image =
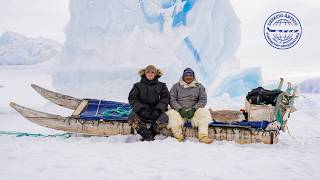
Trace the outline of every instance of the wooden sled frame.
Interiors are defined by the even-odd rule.
[[[137,134],[135,130],[124,121],[88,120],[79,119],[79,116],[86,107],[89,101],[88,99],[79,99],[48,90],[34,84],[30,85],[42,96],[52,102],[63,107],[74,110],[71,116],[66,117],[38,111],[19,105],[13,102],[9,105],[24,117],[32,122],[41,126],[63,131],[98,136],[126,135]],[[273,144],[278,142],[279,130],[268,130],[256,129],[245,126],[209,126],[209,136],[220,141],[226,140],[227,141],[235,141],[236,143],[245,144],[256,143]],[[187,127],[183,127],[183,134],[187,137],[197,137],[198,128]],[[160,133],[166,136],[172,136],[172,132],[167,129],[163,129]]]

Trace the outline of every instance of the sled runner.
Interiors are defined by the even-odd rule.
[[[135,130],[128,125],[127,118],[131,108],[128,103],[93,99],[80,99],[65,95],[45,89],[39,86],[32,84],[32,88],[36,90],[40,95],[52,102],[63,107],[74,110],[74,112],[68,117],[41,112],[11,102],[10,106],[18,112],[24,117],[32,122],[42,126],[62,131],[78,133],[90,135],[102,136],[123,135],[136,134]],[[209,136],[217,140],[221,140],[234,141],[241,144],[256,143],[274,144],[278,142],[278,138],[281,126],[274,126],[275,121],[260,119],[248,121],[246,118],[250,112],[226,110],[214,111],[210,109],[213,120],[213,122],[209,124]],[[197,129],[193,128],[190,122],[186,122],[183,128],[183,132],[186,137],[197,137]],[[293,104],[293,100],[286,105],[285,109],[280,109],[279,111],[280,115],[284,110],[285,112],[282,119],[283,123],[287,121]],[[171,130],[166,129],[162,129],[161,134],[168,136],[172,136]],[[287,93],[285,97],[283,93],[283,98],[293,97],[296,95]],[[279,108],[281,108],[280,103],[278,103]],[[260,105],[251,105],[254,106],[262,106]],[[290,111],[286,110],[290,107]],[[277,102],[282,100],[278,99]]]

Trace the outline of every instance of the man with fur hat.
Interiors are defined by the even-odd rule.
[[[128,100],[133,109],[129,115],[128,119],[128,123],[142,136],[143,140],[150,141],[154,140],[154,136],[159,133],[160,128],[165,128],[168,122],[168,117],[165,112],[167,110],[170,99],[170,95],[167,87],[165,83],[159,81],[158,79],[162,76],[162,72],[153,65],[148,65],[147,67],[139,71],[141,78],[140,82],[135,83],[129,94]],[[146,124],[147,122],[151,123],[151,127],[148,130]]]
[[[175,138],[179,141],[183,141],[184,137],[182,131],[182,127],[184,123],[184,120],[190,120],[193,127],[198,127],[198,138],[200,142],[207,143],[209,144],[213,142],[213,139],[208,137],[208,125],[212,120],[211,114],[208,110],[204,108],[207,103],[207,95],[205,89],[202,84],[199,83],[195,77],[194,71],[190,68],[186,68],[183,72],[183,74],[178,83],[174,84],[170,91],[170,105],[172,109],[166,112],[169,117],[169,122],[167,128],[171,129],[173,133]]]

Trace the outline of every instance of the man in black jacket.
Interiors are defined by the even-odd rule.
[[[168,105],[170,101],[170,97],[168,89],[165,83],[159,82],[158,78],[162,77],[162,72],[153,65],[150,65],[145,68],[139,71],[141,78],[140,82],[135,83],[129,94],[128,100],[133,109],[128,118],[128,123],[142,136],[143,140],[150,141],[154,140],[154,136],[159,133],[159,129],[166,127],[168,120],[168,116],[164,113],[167,111]],[[146,122],[151,123],[150,129],[147,129]]]

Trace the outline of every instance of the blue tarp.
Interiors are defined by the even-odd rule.
[[[126,121],[128,117],[127,115],[131,110],[131,106],[127,103],[118,102],[114,101],[106,101],[104,100],[90,99],[87,107],[85,111],[80,114],[80,118],[82,119],[89,120],[96,120],[117,121]],[[216,127],[218,126],[223,127],[242,126],[263,129],[265,129],[269,123],[268,121],[243,121],[241,122],[234,122],[230,123],[218,122],[213,122],[208,125],[211,126]],[[190,122],[186,122],[183,126],[190,127],[191,127],[191,123]],[[103,114],[104,112],[108,112],[107,114]]]
[[[108,101],[92,99],[89,102],[87,107],[85,111],[80,114],[80,118],[82,119],[91,120],[101,120],[99,119],[108,120],[121,120],[126,121],[128,117],[129,116],[123,116],[118,113],[115,111],[114,111],[107,116],[103,116],[103,113],[107,111],[114,110],[121,110],[126,112],[130,112],[131,111],[131,107],[128,103],[124,103],[113,101]]]

